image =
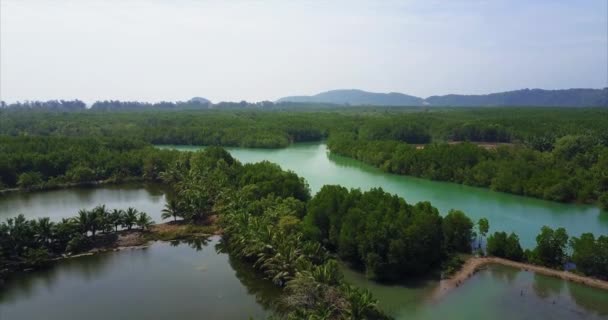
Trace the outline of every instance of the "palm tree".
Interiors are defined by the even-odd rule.
[[[116,233],[118,231],[118,227],[123,223],[122,221],[124,213],[124,210],[118,209],[114,209],[110,212],[109,217],[111,223],[114,227]]]
[[[100,220],[104,218],[100,215],[101,210],[97,209],[99,208],[94,208],[94,209],[87,212],[88,214],[89,229],[91,232],[93,239],[95,238],[96,234],[96,232],[100,229],[102,229],[102,223],[103,222]]]
[[[53,231],[54,241],[53,246],[62,252],[65,251],[67,245],[69,241],[79,235],[80,231],[80,227],[76,218],[63,218],[60,222],[54,224]]]
[[[77,215],[76,220],[79,226],[79,228],[82,234],[86,235],[88,232],[90,228],[91,223],[89,219],[90,218],[89,213],[86,209],[80,209],[78,212],[78,217]]]
[[[146,231],[145,230],[150,228],[153,224],[154,223],[148,214],[144,212],[140,212],[137,218],[136,223],[138,227],[142,229],[142,231]]]
[[[377,309],[377,302],[369,291],[365,289],[360,289],[349,285],[345,285],[342,290],[344,290],[350,305],[347,311],[351,319],[368,319]]]
[[[95,217],[96,223],[96,227],[100,230],[104,232],[111,232],[112,230],[113,225],[110,216],[110,211],[106,209],[106,205],[101,205],[96,207],[92,210],[96,212]]]
[[[48,217],[43,217],[45,218],[40,218],[36,221],[35,221],[33,225],[35,234],[37,239],[43,246],[48,247],[49,243],[52,238],[53,234],[54,223],[52,223]]]
[[[7,229],[2,232],[9,236],[7,237],[0,238],[0,241],[6,241],[10,252],[16,255],[20,255],[29,247],[35,247],[35,235],[31,221],[27,220],[23,214],[20,214],[16,217],[7,219],[6,224],[2,224]]]
[[[483,238],[485,237],[489,230],[489,223],[488,219],[484,218],[480,218],[478,222],[478,228],[481,238],[478,244],[478,249],[481,249],[482,243]]]
[[[135,208],[129,207],[124,213],[122,220],[122,225],[128,229],[126,230],[131,230],[133,225],[135,225],[138,219],[138,212]]]
[[[165,205],[164,209],[162,211],[161,218],[163,219],[167,219],[171,217],[173,217],[175,222],[177,217],[181,215],[180,211],[179,204],[175,199],[170,199]]]

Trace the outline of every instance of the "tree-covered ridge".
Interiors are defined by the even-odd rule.
[[[342,105],[367,105],[390,106],[420,106],[424,105],[424,99],[401,93],[394,92],[388,93],[377,93],[354,89],[348,90],[333,90],[310,96],[290,96],[281,98],[277,100],[278,103],[285,102],[314,103],[328,103]]]
[[[453,94],[438,96],[432,96],[425,99],[428,104],[435,106],[550,106],[573,107],[608,106],[608,87],[601,89],[574,89],[556,90],[526,89],[480,95],[465,95]]]
[[[310,96],[292,96],[281,98],[277,102],[307,102],[361,105],[394,106],[419,106],[423,105],[432,106],[551,106],[574,107],[608,106],[608,88],[601,89],[575,89],[557,90],[525,89],[512,91],[475,95],[452,94],[432,96],[425,99],[396,92],[386,93],[377,93],[358,90],[333,90]]]

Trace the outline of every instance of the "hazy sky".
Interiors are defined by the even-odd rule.
[[[0,98],[7,101],[46,99],[80,99],[90,102],[103,99],[155,101],[162,100],[186,100],[194,96],[204,96],[215,102],[222,100],[274,100],[284,95],[311,94],[331,89],[354,88],[380,92],[396,91],[421,96],[452,93],[474,94],[517,89],[525,87],[555,89],[578,87],[608,87],[608,0],[602,0],[390,1],[264,1],[124,0],[0,0]]]

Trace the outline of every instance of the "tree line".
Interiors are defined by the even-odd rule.
[[[360,139],[352,134],[344,133],[330,136],[328,146],[332,152],[354,158],[378,167],[387,172],[489,188],[499,191],[556,201],[568,202],[573,201],[588,203],[598,202],[602,206],[608,209],[608,148],[600,138],[586,135],[566,135],[556,140],[551,151],[540,151],[524,146],[502,146],[489,150],[471,143],[452,144],[440,143],[427,145],[422,148],[392,140],[376,140]]]
[[[493,142],[508,142],[522,144],[539,151],[550,151],[557,139],[566,135],[585,135],[597,137],[606,145],[608,134],[604,128],[607,124],[608,110],[600,108],[451,108],[387,108],[383,107],[323,108],[317,105],[297,104],[275,108],[252,108],[224,107],[212,109],[178,108],[178,113],[162,107],[162,102],[157,108],[142,112],[149,104],[137,102],[103,101],[94,104],[98,107],[77,112],[48,112],[10,111],[6,108],[0,108],[0,134],[15,136],[23,135],[112,136],[135,138],[155,144],[209,145],[282,148],[293,142],[319,141],[338,133],[349,133],[357,135],[360,140],[393,140],[413,144],[454,141]]]
[[[608,236],[602,235],[596,238],[592,233],[584,233],[579,237],[570,237],[564,228],[553,229],[544,225],[536,238],[536,247],[531,250],[522,250],[517,235],[513,233],[508,235],[504,232],[496,232],[488,237],[487,244],[487,254],[516,261],[523,261],[556,269],[563,270],[569,262],[575,264],[569,268],[574,268],[577,272],[604,280],[608,279]]]
[[[12,137],[0,136],[0,189],[8,188],[37,189],[53,188],[71,184],[88,183],[100,181],[110,181],[117,182],[131,180],[143,180],[154,181],[159,179],[158,174],[163,171],[165,167],[177,157],[179,151],[160,150],[140,140],[114,137],[110,138],[92,137]]]

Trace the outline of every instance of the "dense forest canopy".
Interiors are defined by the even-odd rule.
[[[319,141],[326,139],[331,152],[355,158],[390,172],[491,188],[495,190],[559,201],[599,202],[608,207],[608,109],[594,108],[577,109],[573,108],[449,108],[437,109],[415,108],[372,108],[261,110],[237,109],[231,110],[134,111],[114,112],[88,110],[80,112],[52,112],[0,111],[0,135],[4,135],[2,147],[6,150],[0,157],[0,166],[5,172],[0,178],[7,187],[38,185],[50,177],[62,176],[71,177],[78,175],[106,179],[116,174],[105,171],[90,175],[88,163],[67,173],[66,164],[57,172],[31,165],[41,163],[27,158],[20,165],[17,156],[34,157],[32,152],[18,149],[20,143],[28,144],[26,137],[44,136],[101,139],[128,138],[139,143],[141,148],[151,148],[150,144],[211,145],[272,148],[285,147],[294,142]],[[141,176],[138,172],[123,169],[124,175]],[[24,173],[22,181],[18,184],[19,176]],[[36,157],[50,157],[45,153]]]
[[[470,220],[460,212],[450,212],[444,219],[440,216],[438,210],[426,202],[410,205],[403,199],[385,192],[381,189],[373,189],[369,191],[351,190],[338,186],[324,186],[308,204],[307,214],[304,218],[304,230],[307,237],[322,243],[331,250],[337,252],[342,259],[365,271],[368,277],[380,280],[397,280],[427,273],[431,270],[440,266],[441,262],[457,252],[471,253],[471,232],[473,226]],[[463,219],[469,223],[458,223],[457,219]],[[453,216],[460,213],[461,217],[454,219]]]
[[[278,147],[277,142],[286,143],[291,141],[319,140],[325,138],[331,132],[353,132],[374,130],[372,139],[395,139],[416,144],[416,140],[398,136],[396,125],[407,128],[412,127],[422,135],[430,135],[432,142],[456,141],[519,142],[532,144],[535,148],[550,147],[558,137],[570,134],[592,135],[604,140],[608,140],[605,128],[608,116],[608,109],[594,108],[577,109],[572,108],[442,108],[357,107],[334,109],[316,105],[302,105],[294,104],[287,108],[269,109],[267,113],[260,109],[236,108],[232,110],[217,109],[185,110],[174,112],[164,109],[159,109],[142,112],[147,104],[126,102],[108,101],[99,103],[99,110],[106,110],[105,105],[137,105],[132,109],[126,106],[121,113],[89,110],[82,112],[43,112],[56,109],[43,107],[37,112],[0,109],[0,134],[13,135],[113,135],[137,137],[153,143],[164,140],[168,143],[191,144],[220,144],[228,146],[245,146]],[[65,102],[52,102],[52,106],[81,105],[79,101]],[[270,141],[261,141],[267,136]],[[242,132],[237,135],[232,130]],[[115,110],[109,106],[107,110]]]
[[[133,179],[158,180],[158,171],[161,171],[178,156],[179,152],[175,151],[157,149],[143,141],[131,139],[114,137],[110,138],[92,137],[12,137],[0,136],[0,188],[7,188],[18,187],[24,189],[51,188],[73,183],[90,183],[102,180],[121,181]]]

